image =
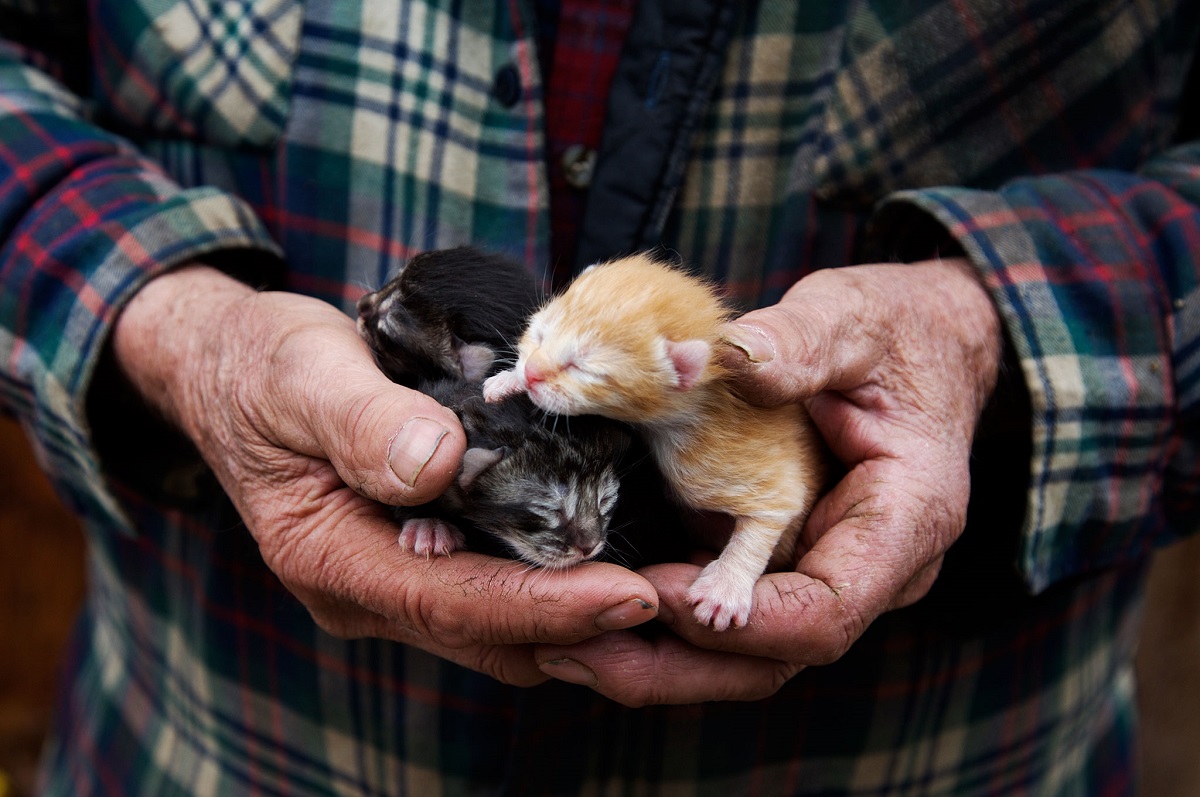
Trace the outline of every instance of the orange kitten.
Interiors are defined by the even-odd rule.
[[[735,517],[735,530],[718,559],[710,563],[688,591],[697,619],[719,630],[746,624],[752,607],[754,584],[767,567],[791,568],[797,535],[814,501],[823,477],[822,448],[804,410],[797,405],[762,409],[739,398],[713,356],[721,326],[732,313],[707,283],[642,254],[591,267],[532,317],[519,345],[517,366],[488,379],[483,390],[489,401],[523,390],[547,412],[566,415],[597,414],[635,424],[647,439],[662,472],[681,501],[692,508],[725,512]]]

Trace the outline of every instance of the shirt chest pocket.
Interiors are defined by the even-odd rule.
[[[280,139],[287,121],[295,57],[299,46],[303,7],[301,0],[101,0],[95,5],[92,50],[98,112],[132,137],[182,137],[214,145],[253,149],[270,148]]]

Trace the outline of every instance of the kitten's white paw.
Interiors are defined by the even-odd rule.
[[[755,579],[748,582],[738,574],[731,571],[718,559],[709,563],[689,589],[688,600],[694,607],[694,615],[700,623],[712,626],[714,630],[723,631],[731,627],[741,627],[747,624],[753,604],[753,594]]]
[[[398,540],[401,547],[422,556],[447,555],[455,551],[465,548],[465,537],[456,527],[442,520],[434,518],[415,518],[404,521]]]
[[[484,397],[487,402],[497,402],[526,388],[516,369],[509,369],[498,373],[484,381],[482,391]]]

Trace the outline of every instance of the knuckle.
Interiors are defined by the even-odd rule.
[[[402,608],[403,615],[415,635],[420,638],[436,639],[438,643],[452,649],[462,649],[471,643],[465,613],[456,610],[440,595],[429,589],[409,588],[402,581],[398,588],[398,603]]]
[[[823,665],[833,663],[842,657],[865,630],[867,622],[851,603],[844,599],[839,589],[819,579],[814,580],[796,588],[785,590],[777,586],[776,600],[786,616],[814,619],[820,618],[820,622],[807,622],[804,636],[803,659],[805,665]],[[795,649],[782,647],[769,653],[780,660],[789,660],[795,657]]]
[[[541,673],[534,663],[532,649],[526,646],[479,646],[473,661],[468,666],[493,678],[502,683],[519,687],[533,687],[548,680],[548,676]]]
[[[860,634],[850,623],[838,623],[822,635],[818,635],[808,649],[808,654],[805,658],[813,665],[826,665],[834,663],[843,657]]]
[[[366,637],[370,634],[363,629],[352,627],[352,625],[345,622],[344,618],[323,611],[315,610],[309,607],[309,613],[315,624],[322,632],[340,641],[349,641]]]
[[[763,679],[756,681],[750,681],[743,685],[742,693],[736,699],[755,701],[769,698],[778,692],[800,669],[799,665],[794,665],[783,662],[777,662],[765,674]]]
[[[625,672],[627,679],[622,681],[618,689],[607,692],[606,696],[628,708],[642,708],[653,705],[659,705],[680,701],[671,699],[668,685],[670,679],[658,677],[651,671],[642,671],[634,675]]]
[[[606,647],[601,655],[589,659],[589,664],[599,677],[598,692],[628,708],[638,708],[680,701],[675,694],[681,680],[688,678],[692,673],[679,662],[675,654],[654,649],[647,649],[618,631],[608,638],[611,645]]]
[[[564,634],[554,598],[535,596],[523,573],[511,561],[486,558],[473,567],[458,569],[439,568],[437,561],[428,564],[436,586],[430,589],[410,590],[405,610],[421,633],[434,638],[447,647],[460,648],[474,644],[519,644],[537,640],[567,643],[575,641],[579,636]]]

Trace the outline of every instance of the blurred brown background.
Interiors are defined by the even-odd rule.
[[[31,793],[37,756],[52,704],[57,675],[56,663],[68,635],[83,592],[83,546],[80,531],[72,516],[59,504],[45,477],[36,465],[22,432],[13,420],[0,415],[0,646],[0,774],[0,797],[25,797]]]
[[[12,420],[0,415],[0,578],[0,797],[29,797],[32,787],[38,751],[52,705],[57,674],[55,668],[83,591],[83,547],[77,523],[58,503],[46,479],[37,468],[21,430]],[[1145,779],[1141,797],[1200,797],[1200,646],[1200,538],[1160,553],[1151,580],[1147,622],[1138,664],[1144,725]]]
[[[1200,536],[1159,552],[1152,570],[1147,600],[1147,619],[1143,630],[1138,662],[1139,692],[1143,724],[1144,772],[1142,797],[1197,797],[1200,793]]]

